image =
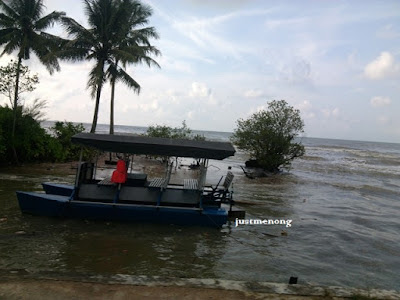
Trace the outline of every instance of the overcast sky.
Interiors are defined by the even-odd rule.
[[[160,36],[160,40],[152,40],[162,53],[157,59],[162,69],[132,66],[127,70],[141,84],[142,90],[139,96],[121,84],[116,87],[115,124],[146,126],[156,124],[179,126],[184,119],[190,128],[204,130],[231,131],[235,128],[237,118],[247,118],[256,111],[267,107],[268,101],[284,99],[291,105],[299,109],[305,122],[305,136],[361,140],[400,142],[400,1],[339,1],[193,0],[151,0],[145,2],[154,9],[149,25],[155,26]],[[88,75],[92,62],[71,63],[61,62],[61,72],[51,75],[35,60],[25,62],[33,72],[39,73],[41,83],[32,96],[48,100],[47,119],[52,120],[63,120],[92,123],[94,104],[86,87]],[[82,24],[86,24],[82,1],[46,0],[47,13],[56,10],[63,11]],[[108,85],[103,91],[99,115],[99,123],[109,124],[109,109],[110,89]],[[64,34],[62,28],[56,25],[50,32]],[[2,57],[1,65],[6,65],[10,57]]]

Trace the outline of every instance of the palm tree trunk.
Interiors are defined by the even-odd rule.
[[[114,76],[111,80],[111,92],[110,109],[110,127],[109,134],[114,134],[114,106],[115,88],[115,78]]]
[[[96,95],[96,99],[95,108],[92,125],[90,132],[91,133],[95,133],[97,125],[98,114],[100,98],[102,86],[102,84],[99,84],[97,88]]]
[[[18,101],[19,85],[20,69],[22,61],[22,56],[20,55],[19,54],[18,59],[16,74],[16,78],[15,89],[14,97],[13,114],[13,122],[11,135],[11,139],[12,149],[14,157],[16,164],[19,164],[18,157],[15,146],[15,134],[17,115]]]

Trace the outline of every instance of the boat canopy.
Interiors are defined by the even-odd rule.
[[[235,150],[231,143],[227,142],[201,141],[182,139],[161,138],[129,135],[123,135],[117,134],[113,135],[107,134],[79,133],[72,137],[72,142],[78,144],[95,148],[104,151],[111,152],[135,154],[186,157],[214,159],[220,160],[234,155]]]

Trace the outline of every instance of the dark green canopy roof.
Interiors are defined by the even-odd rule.
[[[216,159],[220,160],[234,155],[235,150],[231,143],[227,142],[201,141],[178,139],[160,138],[129,135],[118,135],[84,133],[80,133],[72,136],[72,142],[86,146],[92,147],[101,150],[111,152],[137,154],[169,156],[186,157]]]

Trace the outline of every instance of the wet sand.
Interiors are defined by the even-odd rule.
[[[400,295],[398,292],[372,289],[366,290],[352,288],[330,287],[324,287],[309,285],[262,282],[238,281],[220,279],[176,278],[169,278],[157,276],[135,276],[123,274],[109,275],[97,275],[80,273],[46,272],[30,272],[24,269],[17,270],[0,270],[0,299],[29,299],[36,300],[58,299],[62,300],[67,299],[225,299],[286,299],[291,300],[300,299],[356,299],[360,300],[373,299],[399,299]]]
[[[202,288],[185,287],[145,286],[131,286],[115,284],[107,284],[64,281],[40,280],[19,280],[0,283],[0,299],[23,299],[38,300],[57,299],[61,300],[68,299],[225,299],[239,300],[244,299],[323,299],[325,297],[312,297],[292,295],[284,295],[257,293],[247,293],[236,291]]]

